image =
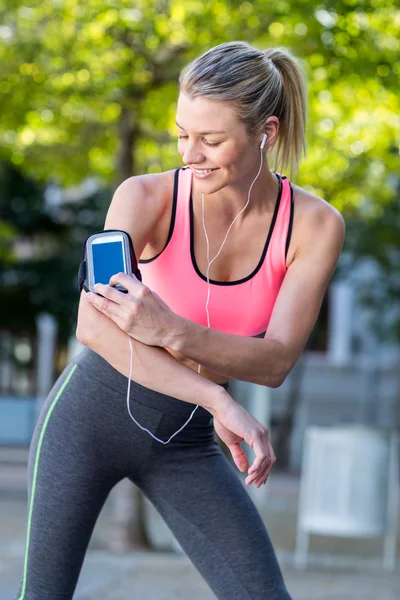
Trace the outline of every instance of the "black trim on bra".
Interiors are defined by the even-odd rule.
[[[265,331],[263,332],[262,332],[258,334],[251,336],[249,337],[258,338],[264,338],[266,333],[266,331]]]
[[[209,279],[210,283],[223,286],[229,286],[243,283],[255,276],[260,269],[264,261],[268,248],[275,224],[277,217],[281,199],[282,191],[282,180],[278,173],[274,173],[279,182],[279,188],[273,216],[266,241],[264,247],[260,260],[258,264],[251,274],[239,280],[224,282]],[[194,246],[194,227],[193,204],[192,195],[191,193],[189,202],[190,210],[190,250],[193,267],[200,278],[207,282],[207,278],[200,272],[195,259]]]
[[[175,171],[174,179],[174,183],[173,200],[170,225],[169,231],[166,243],[163,249],[158,254],[153,257],[149,259],[140,259],[139,262],[144,264],[152,262],[162,254],[168,245],[173,233],[175,222],[177,202],[178,186],[178,180],[180,168]]]
[[[285,254],[285,258],[287,258],[287,255],[290,243],[292,231],[294,212],[294,205],[293,188],[289,181],[290,189],[290,217],[289,221],[287,237]]]

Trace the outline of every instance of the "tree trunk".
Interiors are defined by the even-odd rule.
[[[138,132],[137,119],[138,110],[133,105],[129,107],[123,105],[119,125],[119,136],[120,146],[117,157],[116,166],[116,174],[115,181],[116,187],[123,181],[132,176],[135,172],[134,156],[135,144]]]

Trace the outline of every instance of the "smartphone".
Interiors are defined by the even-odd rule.
[[[109,281],[112,276],[120,272],[132,275],[132,269],[131,258],[128,235],[122,231],[118,232],[106,230],[102,232],[94,234],[88,238],[86,243],[87,271],[87,280],[90,291],[94,292],[94,285],[98,283],[109,285]],[[118,284],[114,287],[124,293],[129,293],[122,285]]]

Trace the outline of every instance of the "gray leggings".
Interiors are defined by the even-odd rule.
[[[290,600],[267,532],[261,518],[233,467],[221,451],[215,438],[211,414],[199,406],[189,424],[167,445],[159,444],[134,424],[128,413],[126,403],[127,379],[95,352],[87,348],[65,368],[54,385],[41,412],[32,440],[28,465],[28,520],[25,558],[21,585],[17,598],[23,600],[71,600],[92,532],[99,514],[112,488],[125,477],[139,487],[158,510],[188,556],[218,598],[224,600]],[[165,440],[186,421],[194,409],[194,405],[151,390],[132,381],[130,406],[133,416],[159,438]]]

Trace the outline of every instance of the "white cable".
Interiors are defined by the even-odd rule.
[[[131,381],[132,371],[132,362],[133,354],[132,347],[131,338],[128,334],[129,343],[130,347],[130,370],[128,383],[127,398],[127,406],[129,414],[134,422],[136,423],[139,428],[146,432],[154,439],[162,444],[166,444],[170,442],[172,438],[180,432],[189,423],[198,407],[198,405],[196,406],[191,415],[184,425],[177,431],[166,441],[161,440],[154,435],[147,429],[141,425],[133,416],[130,410],[129,400],[130,392]]]
[[[228,229],[221,246],[218,252],[210,262],[209,257],[210,259],[209,252],[210,252],[209,239],[206,230],[204,216],[204,195],[202,192],[202,222],[207,244],[207,261],[208,265],[207,270],[207,296],[206,307],[208,328],[210,328],[210,321],[208,307],[211,289],[210,287],[209,272],[211,264],[214,262],[221,252],[231,229],[237,219],[247,207],[249,203],[251,191],[254,184],[261,172],[263,161],[262,147],[260,147],[261,160],[259,170],[249,189],[247,203],[243,208],[236,216]],[[166,441],[161,440],[154,435],[147,429],[140,424],[133,416],[131,412],[129,402],[132,371],[132,366],[133,352],[132,348],[131,337],[128,335],[130,350],[130,369],[128,382],[127,399],[127,408],[130,416],[137,426],[142,430],[148,433],[155,440],[163,444],[167,444],[181,431],[185,428],[192,418],[199,405],[197,405],[184,425],[179,429]],[[201,366],[199,363],[198,368],[198,373],[200,373]]]
[[[209,272],[211,264],[214,262],[221,252],[224,245],[227,239],[229,233],[233,225],[237,219],[247,207],[249,203],[251,191],[254,184],[261,172],[263,161],[263,156],[261,146],[260,151],[261,156],[260,167],[258,172],[250,187],[248,194],[248,199],[246,204],[240,212],[236,216],[228,229],[224,239],[220,248],[218,252],[210,262],[209,259],[209,241],[205,226],[204,217],[204,194],[202,194],[202,220],[204,232],[206,237],[207,249],[207,260],[208,264],[207,271],[207,276],[208,292],[206,305],[207,319],[208,327],[210,327],[210,321],[209,316],[208,307],[210,296],[210,291]]]

